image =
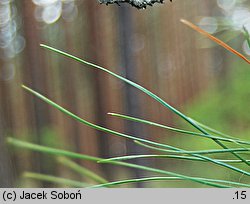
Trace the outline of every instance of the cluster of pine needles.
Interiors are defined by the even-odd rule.
[[[161,143],[118,132],[92,123],[76,115],[43,95],[28,87],[22,86],[25,90],[62,112],[66,115],[83,124],[95,129],[118,137],[122,137],[133,141],[138,145],[155,150],[160,154],[138,155],[128,155],[105,159],[77,153],[69,151],[36,144],[19,140],[15,138],[8,138],[7,142],[12,145],[21,148],[56,156],[58,162],[80,174],[94,181],[96,185],[59,177],[31,172],[25,172],[24,177],[75,187],[85,187],[89,188],[108,187],[113,187],[123,184],[156,181],[173,181],[177,180],[182,181],[184,180],[198,183],[210,187],[228,188],[235,187],[250,187],[250,184],[239,181],[222,180],[210,178],[195,177],[174,172],[146,166],[125,162],[132,159],[155,158],[174,159],[213,164],[223,168],[229,171],[235,172],[242,176],[250,177],[250,172],[244,169],[250,169],[250,160],[243,156],[249,156],[250,152],[250,141],[243,140],[220,132],[209,127],[194,120],[170,105],[162,99],[142,86],[102,67],[84,60],[65,52],[49,46],[41,44],[41,47],[88,66],[92,68],[100,70],[130,85],[143,92],[177,115],[196,129],[196,132],[171,127],[146,120],[116,113],[109,113],[110,116],[158,127],[181,134],[185,134],[189,136],[206,138],[213,141],[218,145],[219,149],[215,149],[192,151],[179,148],[163,143]],[[156,176],[113,181],[111,182],[90,170],[83,167],[76,163],[70,159],[80,159],[94,162],[126,167],[142,170],[161,176]],[[220,40],[212,36],[186,20],[180,20],[185,24],[197,31],[201,33],[249,63],[248,59]],[[235,159],[215,159],[218,153],[230,154]],[[236,164],[244,164],[245,168],[238,168]],[[234,148],[231,147],[233,143]]]

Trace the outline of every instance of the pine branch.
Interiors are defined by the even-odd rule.
[[[120,5],[120,3],[128,3],[133,6],[139,9],[145,8],[144,9],[148,6],[153,6],[154,3],[164,3],[164,0],[97,0],[102,4],[107,4],[105,5],[112,4],[116,4]],[[172,0],[169,1],[172,2]]]

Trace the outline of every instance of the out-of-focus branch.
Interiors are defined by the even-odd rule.
[[[165,1],[163,0],[98,0],[99,2],[107,5],[109,4],[113,4],[115,3],[119,5],[121,3],[128,3],[135,7],[139,9],[144,8],[146,8],[148,6],[153,6],[154,3],[162,3]],[[171,2],[173,1],[171,0],[170,0]]]

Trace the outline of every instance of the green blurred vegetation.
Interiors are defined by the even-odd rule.
[[[250,103],[249,99],[250,95],[250,72],[249,65],[239,60],[235,60],[231,59],[231,65],[227,67],[226,74],[223,79],[212,85],[208,90],[204,91],[199,95],[190,103],[184,107],[186,115],[210,127],[219,131],[242,139],[249,140],[250,136]],[[202,174],[204,176],[211,177],[215,177],[239,181],[250,182],[248,178],[243,175],[237,175],[231,172],[226,173],[224,169],[216,168],[213,166],[205,164],[198,164],[194,162],[188,163],[182,161],[178,161],[173,168],[176,169],[182,169],[182,172],[191,172],[196,175]],[[184,148],[200,150],[203,149],[217,148],[217,145],[212,141],[195,137],[173,135],[168,137],[166,141]],[[178,120],[177,125],[178,126],[185,129],[190,129],[190,126],[183,122]],[[214,158],[221,158],[228,159],[233,157],[223,154],[217,154]],[[184,182],[173,182],[175,187],[181,186]],[[237,164],[238,168],[249,169],[241,164]],[[246,159],[249,158],[249,154],[243,154]],[[193,188],[198,184],[192,184]],[[226,146],[230,147],[231,143]],[[170,162],[170,166],[174,163]],[[234,55],[229,57],[234,58]],[[186,183],[187,187],[190,184]]]
[[[249,65],[235,60],[231,60],[232,62],[231,66],[227,67],[227,74],[224,78],[215,84],[207,90],[201,93],[199,97],[191,104],[186,106],[185,111],[188,115],[196,120],[213,128],[222,132],[241,138],[246,139],[250,139],[250,99],[249,101],[250,93],[250,79],[249,81],[250,72]]]

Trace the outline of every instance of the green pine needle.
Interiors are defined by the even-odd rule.
[[[39,93],[23,85],[22,87],[26,90],[39,98],[57,109],[62,112],[76,120],[92,128],[108,133],[121,137],[123,137],[129,139],[135,140],[157,146],[182,152],[184,154],[188,154],[188,151],[168,145],[159,143],[144,139],[128,135],[111,130],[107,128],[96,125],[85,120],[81,118],[67,110],[57,104]],[[240,173],[250,176],[250,172],[248,172],[230,165],[213,159],[202,155],[192,153],[191,155],[200,158],[204,159],[213,163],[227,168],[237,172]]]
[[[58,156],[63,156],[76,159],[81,159],[96,162],[97,162],[103,159],[101,158],[95,157],[87,155],[77,153],[50,147],[44,146],[39,145],[23,141],[13,138],[8,137],[10,138],[7,138],[7,142],[12,145],[17,147],[48,154],[50,154]],[[109,161],[108,164],[112,164],[114,165],[121,166],[138,169],[151,172],[180,178],[182,179],[191,181],[210,186],[215,187],[224,188],[233,187],[228,185],[223,185],[216,183],[208,181],[202,180],[199,178],[184,175],[172,172],[154,168],[124,162],[116,161]]]
[[[176,114],[195,128],[200,131],[204,134],[206,135],[210,135],[206,130],[201,127],[191,119],[170,105],[162,99],[156,95],[140,85],[133,82],[119,75],[114,73],[111,71],[93,63],[88,62],[84,60],[70,54],[44,44],[41,44],[40,46],[47,49],[59,54],[60,54],[76,61],[90,66],[97,69],[101,70],[117,78],[131,85],[145,93],[158,102]],[[250,163],[248,162],[238,154],[234,152],[231,152],[234,156],[241,160],[250,167]],[[227,149],[227,146],[226,146],[218,140],[216,139],[211,139],[214,141],[220,146],[224,149]]]

